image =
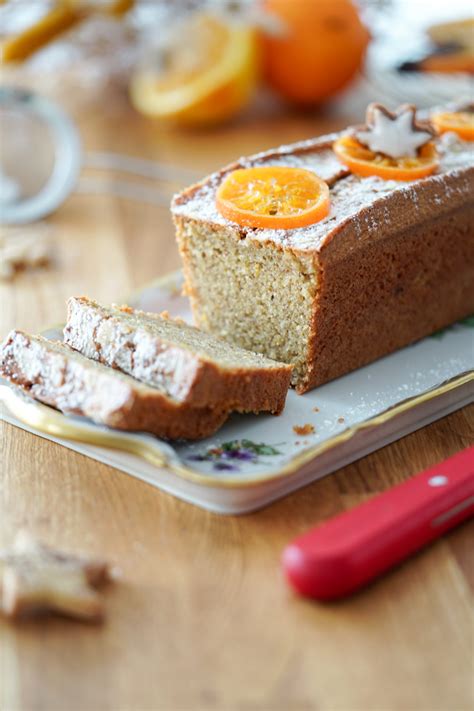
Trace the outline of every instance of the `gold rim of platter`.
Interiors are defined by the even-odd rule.
[[[152,443],[133,438],[134,432],[125,437],[120,431],[94,431],[73,422],[65,415],[47,406],[35,401],[30,402],[24,394],[17,393],[8,385],[0,385],[0,400],[13,415],[24,424],[34,428],[42,433],[65,439],[127,452],[143,459],[158,467],[164,468],[182,477],[201,485],[228,488],[242,488],[266,483],[297,472],[307,463],[336,446],[349,440],[360,431],[381,425],[399,415],[410,410],[419,405],[474,380],[474,371],[456,377],[431,390],[403,401],[376,416],[351,427],[323,442],[307,449],[296,455],[286,464],[268,474],[257,474],[252,478],[237,479],[235,475],[231,477],[222,474],[210,475],[200,473],[183,464],[172,461]]]

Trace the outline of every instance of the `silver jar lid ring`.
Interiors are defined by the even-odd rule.
[[[59,207],[75,188],[81,168],[82,156],[81,143],[78,132],[70,119],[55,103],[29,90],[16,87],[0,87],[0,108],[10,108],[21,111],[38,120],[50,130],[54,147],[54,161],[52,170],[45,183],[38,192],[30,196],[23,197],[13,179],[5,175],[1,175],[2,200],[0,204],[0,222],[4,224],[23,224],[38,220],[52,213]]]

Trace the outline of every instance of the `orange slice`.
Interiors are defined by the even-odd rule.
[[[256,32],[250,27],[228,24],[206,13],[198,13],[192,15],[171,31],[176,42],[163,52],[161,62],[144,67],[138,67],[132,77],[129,90],[132,103],[138,111],[153,118],[191,125],[211,125],[231,118],[246,105],[255,88],[258,75],[258,46]]]
[[[333,145],[333,149],[338,157],[349,169],[352,173],[364,177],[375,176],[383,178],[404,181],[414,180],[428,176],[436,171],[439,161],[435,144],[431,141],[420,148],[416,157],[405,157],[394,159],[379,153],[374,152],[364,146],[354,136],[346,135],[338,139]]]
[[[82,8],[68,3],[55,6],[35,24],[18,34],[6,39],[1,48],[1,55],[2,63],[19,62],[25,59],[64,32],[80,22],[85,16]]]
[[[443,73],[474,73],[474,58],[471,51],[461,51],[463,50],[445,54],[434,54],[423,59],[419,64],[419,69],[426,72]]]
[[[54,4],[51,10],[43,16],[34,24],[17,34],[7,38],[1,46],[1,59],[3,63],[21,62],[40,49],[54,40],[65,32],[86,19],[95,12],[119,18],[132,8],[135,0],[105,0],[101,3],[92,4],[73,0],[65,0]]]
[[[218,211],[226,218],[243,226],[259,228],[290,229],[307,226],[326,217],[330,210],[329,186],[313,172],[305,169],[288,167],[262,166],[252,168],[235,170],[226,177],[217,191],[216,204]]]
[[[431,121],[436,129],[439,133],[454,132],[461,138],[468,141],[474,141],[474,113],[470,111],[462,111],[458,112],[447,112],[432,114]]]

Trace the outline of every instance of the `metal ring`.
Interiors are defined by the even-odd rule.
[[[0,204],[0,223],[5,224],[22,224],[35,221],[50,214],[61,205],[73,190],[76,184],[81,167],[82,150],[78,131],[66,114],[53,102],[26,89],[15,87],[0,87],[0,106],[20,109],[41,120],[51,130],[55,152],[54,167],[49,178],[43,188],[35,195],[15,202]]]

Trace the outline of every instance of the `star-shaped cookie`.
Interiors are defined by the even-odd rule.
[[[103,617],[104,611],[102,599],[94,588],[111,578],[111,572],[105,561],[91,560],[58,551],[42,544],[27,534],[19,533],[11,550],[0,552],[0,608],[7,617],[18,617],[52,612],[94,622],[100,621]]]
[[[416,108],[411,105],[402,105],[393,113],[380,104],[372,103],[367,107],[366,125],[356,130],[354,134],[358,141],[375,153],[381,153],[394,159],[405,157],[416,157],[418,149],[431,140],[434,134],[429,124],[418,122],[416,118]]]

